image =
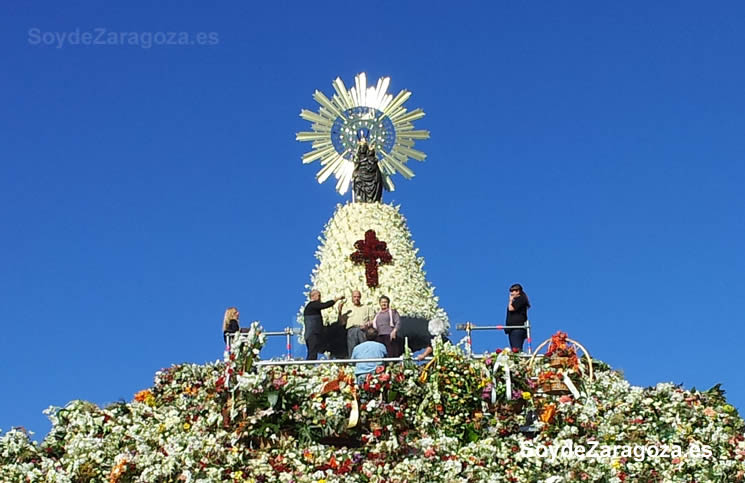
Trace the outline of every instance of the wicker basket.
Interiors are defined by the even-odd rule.
[[[519,414],[523,409],[525,404],[524,400],[515,400],[508,402],[500,403],[496,405],[494,409],[497,414],[507,414],[512,415]]]
[[[556,380],[543,382],[541,386],[544,393],[552,395],[563,395],[571,393],[568,388],[564,382]]]
[[[553,356],[549,358],[549,367],[555,368],[570,367],[571,362],[569,357],[561,356]]]
[[[593,368],[593,362],[591,357],[585,347],[575,340],[571,339],[567,339],[567,342],[573,343],[577,348],[583,352],[582,360],[578,358],[578,363],[582,364],[582,366],[588,368],[580,374],[582,378],[592,381],[594,379]],[[528,366],[529,369],[532,373],[536,360],[537,356],[539,356],[541,349],[549,345],[552,339],[548,339],[538,345],[538,346],[533,353],[529,361]],[[549,357],[549,365],[553,358]],[[561,364],[558,361],[557,364]]]

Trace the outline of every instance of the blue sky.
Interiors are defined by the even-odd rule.
[[[309,125],[297,116],[301,108],[315,109],[313,90],[332,94],[331,81],[340,75],[349,86],[358,72],[392,78],[390,91],[413,90],[408,106],[428,112],[416,125],[431,132],[431,139],[416,144],[429,155],[410,182],[396,177],[397,190],[384,198],[402,206],[429,278],[453,322],[503,323],[508,285],[520,281],[531,298],[536,342],[562,329],[639,386],[668,381],[705,389],[721,381],[730,401],[742,412],[745,404],[738,354],[745,338],[745,165],[745,57],[745,8],[742,3],[646,2],[539,2],[445,3],[384,1],[373,4],[274,2],[196,6],[177,1],[106,9],[98,3],[4,5],[0,21],[3,68],[0,77],[0,324],[0,430],[22,425],[42,436],[50,427],[41,410],[79,398],[105,405],[150,386],[155,371],[175,363],[213,361],[222,357],[221,319],[225,306],[238,305],[243,323],[258,319],[271,331],[292,325],[315,262],[314,254],[323,225],[344,198],[315,181],[316,165],[303,166],[299,158],[308,148],[293,137]],[[79,45],[43,41],[68,32],[97,33],[106,32],[178,32],[215,34],[211,45]],[[477,333],[477,352],[506,345],[504,334]],[[264,351],[266,357],[282,353],[284,341],[273,339]]]

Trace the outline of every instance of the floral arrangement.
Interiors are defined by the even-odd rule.
[[[418,257],[411,234],[397,206],[381,203],[349,203],[338,205],[335,212],[324,228],[316,254],[318,262],[311,275],[311,283],[306,285],[305,302],[298,312],[297,321],[301,326],[303,322],[302,312],[311,289],[316,288],[325,296],[333,297],[357,290],[361,290],[363,303],[371,303],[383,295],[390,296],[392,305],[402,317],[418,317],[428,320],[438,317],[447,321],[447,315],[438,305],[439,299],[434,294],[434,287],[426,280],[423,257]],[[368,283],[369,264],[358,264],[349,256],[358,249],[355,245],[364,238],[371,229],[379,240],[385,241],[387,250],[391,258],[391,263],[378,266],[375,284]],[[336,311],[326,310],[323,314],[326,325],[336,321]]]
[[[118,402],[102,408],[85,401],[72,401],[64,407],[51,407],[46,411],[54,427],[40,443],[33,442],[22,429],[12,429],[0,437],[0,481],[108,482],[112,483],[171,481],[198,482],[414,482],[538,481],[554,483],[580,481],[655,481],[743,481],[745,476],[745,422],[726,401],[718,385],[704,393],[665,382],[649,388],[634,387],[606,365],[596,362],[595,379],[586,383],[582,399],[540,395],[526,359],[509,351],[496,351],[481,358],[468,358],[459,346],[435,344],[433,363],[421,367],[409,359],[400,364],[382,366],[359,385],[354,382],[353,366],[268,366],[255,364],[263,339],[259,326],[252,326],[252,332],[220,361],[203,365],[181,364],[156,372],[154,385],[137,393],[131,402]],[[666,457],[640,460],[633,455],[608,455],[593,459],[531,457],[526,448],[551,450],[569,445],[644,445],[648,447],[673,446],[681,450]],[[501,404],[518,401],[525,406],[519,411],[505,411]],[[692,447],[708,446],[709,457],[692,456]],[[483,395],[488,384],[496,385],[496,403]],[[511,400],[504,391],[507,366],[510,370]]]
[[[567,333],[558,330],[551,338],[548,349],[545,356],[549,360],[553,359],[553,366],[578,371],[579,369],[579,362],[575,345],[569,343]]]
[[[573,345],[571,347],[568,342],[568,336],[565,332],[557,331],[550,339],[549,347],[546,353],[546,358],[555,355],[561,357],[568,357],[572,355],[576,355],[576,350]]]
[[[490,405],[490,409],[498,413],[503,412],[511,413],[518,412],[526,406],[533,406],[533,395],[537,386],[526,367],[522,358],[517,350],[506,349],[498,349],[493,353],[486,356],[484,362],[487,372],[487,381],[481,396]]]
[[[378,286],[378,265],[389,264],[393,261],[392,256],[387,249],[387,243],[377,239],[374,229],[365,231],[365,239],[354,242],[354,247],[356,251],[349,256],[350,260],[357,265],[364,264],[365,266],[366,283],[368,287],[373,288]]]
[[[545,370],[540,373],[538,377],[538,385],[542,384],[555,382],[563,380],[563,376],[558,372],[550,370]]]

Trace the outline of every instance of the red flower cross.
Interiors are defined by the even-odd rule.
[[[350,260],[356,264],[365,264],[366,282],[368,287],[372,288],[378,286],[378,265],[388,264],[392,263],[392,256],[388,250],[386,242],[378,240],[374,230],[366,230],[364,240],[359,240],[355,242],[354,247],[356,251],[350,255]]]

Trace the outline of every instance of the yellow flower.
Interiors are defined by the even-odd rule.
[[[619,469],[621,465],[620,461],[619,459],[615,459],[611,464],[611,466],[615,469]]]
[[[530,392],[525,391],[523,392],[522,393],[522,398],[526,400],[532,399],[531,398],[532,396]]]
[[[191,426],[189,423],[184,423],[183,425],[183,429],[185,430],[189,430]]]

